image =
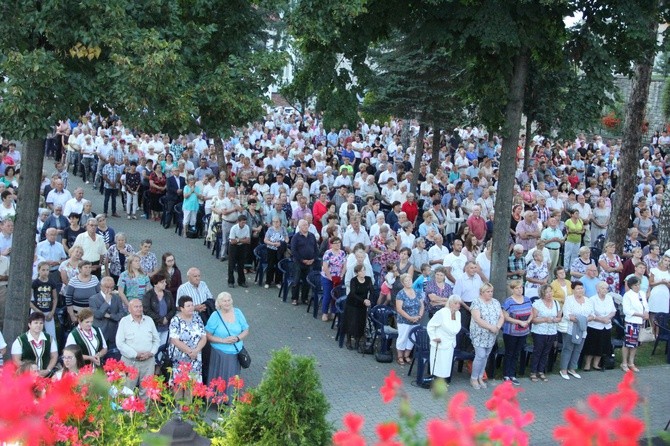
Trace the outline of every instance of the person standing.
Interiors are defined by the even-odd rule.
[[[292,289],[292,305],[298,305],[299,296],[303,304],[308,301],[309,285],[307,278],[309,272],[318,255],[318,247],[315,236],[309,232],[309,226],[307,220],[301,219],[298,223],[298,232],[291,238],[291,251],[294,262],[294,283]]]
[[[221,233],[222,237],[221,246],[221,261],[227,260],[228,254],[229,237],[231,228],[235,225],[240,214],[243,210],[240,201],[236,197],[236,191],[234,188],[230,188],[227,192],[226,198],[221,202],[221,214],[222,220]]]
[[[205,327],[202,320],[195,310],[193,299],[189,296],[183,296],[179,298],[177,306],[179,310],[170,322],[169,330],[170,346],[168,351],[173,361],[177,364],[185,362],[190,363],[192,367],[192,373],[197,374],[196,380],[202,383],[202,373],[203,369],[202,352],[207,342]]]
[[[347,297],[343,316],[344,332],[347,336],[347,348],[350,350],[358,349],[361,341],[365,333],[365,324],[367,320],[367,310],[371,304],[370,295],[373,290],[372,279],[365,275],[365,269],[364,265],[356,265],[354,268],[355,277],[350,280],[350,291]],[[352,337],[355,343],[352,346]]]
[[[229,240],[228,287],[234,288],[235,284],[235,280],[234,271],[237,270],[237,281],[239,286],[247,288],[246,279],[244,269],[245,262],[249,254],[251,235],[250,226],[247,225],[247,216],[243,214],[238,217],[238,223],[234,225],[230,228]]]
[[[234,308],[231,293],[223,292],[216,297],[216,311],[209,320],[205,327],[207,339],[212,345],[212,358],[208,372],[209,382],[215,378],[221,378],[227,382],[232,377],[240,374],[241,368],[237,354],[244,347],[243,340],[249,335],[249,326],[241,310]],[[226,390],[228,397],[228,402],[232,402],[235,391],[234,386],[228,386]]]
[[[119,217],[116,210],[116,200],[119,188],[122,171],[122,166],[117,165],[114,157],[110,157],[108,165],[105,165],[102,172],[104,184],[104,213],[108,216],[109,202],[111,198],[112,217]]]
[[[549,381],[545,374],[549,355],[556,339],[557,331],[557,325],[561,318],[561,311],[559,303],[553,298],[554,294],[552,287],[548,285],[542,285],[539,291],[539,298],[532,305],[532,325],[531,329],[533,340],[533,354],[531,357],[531,364],[530,379],[533,383],[541,380],[544,382]]]
[[[504,376],[504,381],[510,381],[517,386],[521,384],[516,376],[516,367],[519,361],[519,356],[526,344],[526,340],[527,336],[530,331],[530,321],[532,312],[530,299],[523,294],[524,288],[521,281],[515,280],[508,283],[512,293],[503,303],[502,308],[505,321],[503,328],[503,338],[505,347]]]
[[[100,292],[94,295],[89,298],[89,305],[94,317],[93,325],[101,331],[106,342],[110,348],[115,346],[115,340],[119,322],[127,313],[118,294],[114,292],[114,280],[108,276],[102,279],[100,283]]]
[[[563,309],[563,322],[567,322],[567,331],[562,333],[563,341],[563,349],[561,353],[560,366],[560,376],[566,380],[570,379],[570,375],[579,380],[581,377],[576,371],[579,358],[584,345],[584,341],[587,334],[587,327],[588,323],[595,319],[593,302],[585,296],[585,292],[584,287],[581,282],[573,282],[572,286],[573,292],[573,296],[567,296]]]
[[[624,295],[622,299],[623,309],[623,313],[625,317],[625,336],[624,345],[622,348],[622,362],[621,367],[624,372],[631,370],[635,372],[640,372],[635,363],[636,350],[639,345],[639,332],[644,325],[644,321],[649,319],[649,314],[646,296],[640,292],[640,281],[636,276],[628,278],[627,283],[629,290]]]
[[[489,283],[484,283],[479,291],[479,297],[472,302],[471,309],[472,318],[470,324],[470,335],[472,344],[475,349],[475,357],[472,364],[471,379],[470,377],[471,385],[474,389],[486,388],[487,386],[483,379],[485,369],[488,358],[496,341],[497,335],[504,323],[504,316],[499,302],[493,298],[493,286]]]
[[[44,327],[45,315],[40,312],[36,312],[29,315],[28,322],[29,330],[17,338],[12,345],[11,352],[14,364],[18,367],[25,361],[32,361],[36,363],[39,375],[45,377],[54,370],[58,360],[58,350],[56,342],[50,335],[44,332]]]
[[[579,257],[579,250],[582,244],[582,237],[585,232],[583,221],[579,217],[579,210],[573,209],[569,211],[570,213],[570,218],[565,222],[565,226],[567,233],[564,252],[564,267],[567,272],[571,272],[572,261]]]
[[[32,298],[30,303],[31,311],[44,313],[45,319],[45,331],[54,339],[56,339],[56,328],[54,318],[58,301],[58,286],[49,276],[49,265],[47,261],[43,261],[38,264],[38,277],[32,283]]]
[[[427,324],[427,329],[428,335],[431,341],[430,346],[430,362],[432,375],[446,379],[448,384],[451,379],[451,375],[453,364],[453,356],[455,348],[457,344],[457,336],[461,329],[460,297],[456,295],[451,295],[447,300],[446,306],[436,312]]]
[[[137,219],[136,213],[137,211],[139,200],[139,191],[141,184],[141,175],[137,170],[137,161],[131,161],[129,170],[126,174],[125,178],[126,198],[126,205],[127,219]]]
[[[545,247],[549,250],[550,260],[549,270],[552,275],[552,279],[556,277],[553,274],[558,264],[559,256],[561,247],[565,240],[562,232],[558,227],[558,222],[557,218],[552,216],[548,219],[547,223],[548,227],[543,230],[541,234],[541,239],[545,241]]]
[[[155,371],[155,356],[160,345],[160,339],[153,320],[143,314],[143,305],[141,299],[135,299],[129,302],[129,314],[121,319],[116,336],[116,344],[122,356],[122,362],[138,370],[138,376],[133,380],[127,379],[126,386],[133,390],[147,376],[153,375]],[[140,396],[144,397],[146,392],[141,387]]]
[[[98,223],[95,218],[90,218],[87,222],[85,232],[77,236],[75,240],[75,245],[81,246],[84,252],[82,259],[83,260],[90,262],[92,272],[99,280],[101,277],[101,266],[106,259],[107,249],[103,237],[96,233]],[[107,266],[105,271],[108,271]]]

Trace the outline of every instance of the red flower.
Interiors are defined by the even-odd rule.
[[[145,412],[146,408],[144,401],[138,397],[133,395],[123,400],[121,406],[123,410],[130,412]]]
[[[228,385],[233,387],[234,389],[238,390],[242,389],[244,385],[244,380],[238,375],[236,375],[229,378]]]
[[[365,439],[360,435],[360,431],[363,425],[364,421],[363,417],[357,414],[352,413],[348,413],[344,416],[343,420],[346,430],[336,432],[333,436],[333,444],[336,446],[365,446]]]
[[[397,390],[401,388],[402,382],[400,378],[396,375],[395,370],[391,370],[388,376],[384,378],[384,385],[380,388],[380,392],[382,399],[384,403],[388,403],[395,398]]]
[[[199,382],[196,382],[193,387],[193,388],[192,392],[194,396],[202,398],[206,398],[209,390],[209,387],[203,383]]]
[[[210,379],[209,387],[211,390],[217,393],[224,393],[227,387],[227,381],[220,377],[218,377],[211,380]]]
[[[376,446],[399,446],[403,444],[393,438],[399,434],[399,428],[396,422],[392,422],[377,424],[376,431],[379,441]]]
[[[253,398],[251,393],[249,392],[247,392],[243,394],[239,399],[240,402],[245,404],[249,404],[251,403]]]
[[[153,401],[160,401],[161,397],[161,393],[164,389],[163,383],[158,376],[154,375],[148,375],[141,381],[141,387],[145,390],[147,397]]]
[[[114,383],[122,381],[127,378],[131,380],[137,378],[138,374],[137,369],[127,365],[123,361],[112,359],[107,360],[103,368],[103,369],[107,375],[107,378],[110,383]]]

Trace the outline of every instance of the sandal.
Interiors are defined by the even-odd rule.
[[[293,306],[297,306],[298,305],[298,301],[296,300],[292,300],[292,304]]]
[[[539,380],[537,376],[535,375],[537,374],[530,374],[530,376],[529,377],[532,382],[538,382]]]
[[[627,372],[629,371],[629,368],[627,364],[621,364],[621,367],[622,371]]]
[[[639,368],[637,368],[634,364],[630,364],[629,363],[628,368],[631,370],[635,372],[639,372],[640,371]]]
[[[397,364],[402,366],[406,365],[405,360],[404,362],[404,358],[400,357],[398,357],[396,363],[397,361]]]
[[[540,380],[542,380],[544,382],[548,382],[549,380],[545,375],[544,373],[540,373],[538,376]]]

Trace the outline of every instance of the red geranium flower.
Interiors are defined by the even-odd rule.
[[[123,410],[130,412],[145,412],[146,408],[144,401],[138,397],[133,395],[123,400],[121,406]]]
[[[397,390],[401,388],[402,382],[400,378],[396,374],[395,370],[391,370],[388,376],[384,378],[384,385],[380,388],[380,392],[382,399],[384,403],[388,403],[395,398]]]

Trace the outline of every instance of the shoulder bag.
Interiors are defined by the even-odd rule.
[[[251,363],[251,358],[248,352],[244,346],[240,351],[235,344],[232,344],[237,352],[237,355],[240,366],[244,369],[248,369]],[[225,322],[218,311],[216,311],[216,315],[217,313],[230,337],[231,334]]]

